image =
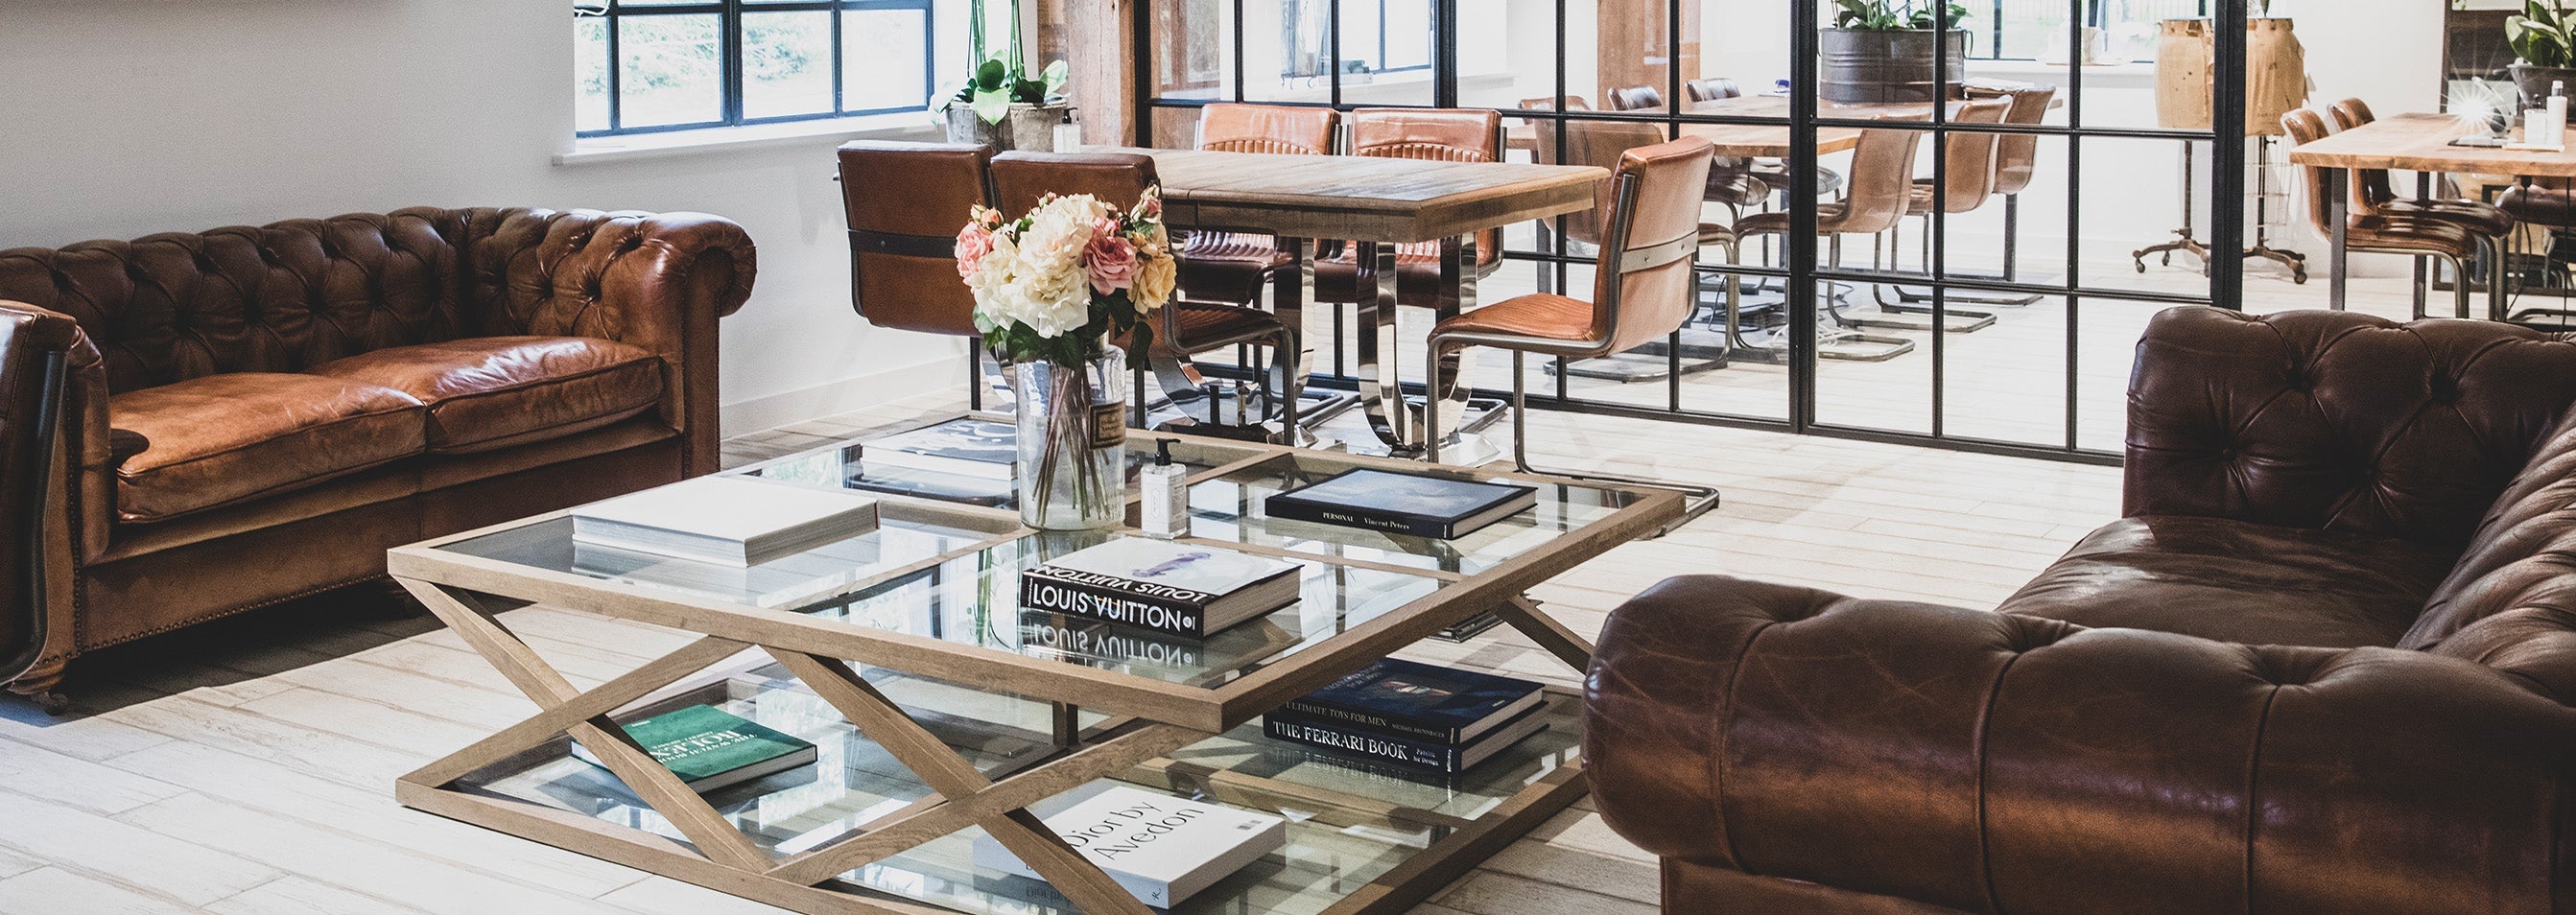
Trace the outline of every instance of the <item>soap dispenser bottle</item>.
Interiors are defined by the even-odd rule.
[[[1189,508],[1186,467],[1173,463],[1171,450],[1174,440],[1158,438],[1155,462],[1140,472],[1141,497],[1140,501],[1141,527],[1148,536],[1163,539],[1176,539],[1189,534]]]

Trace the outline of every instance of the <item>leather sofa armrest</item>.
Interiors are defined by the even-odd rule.
[[[112,535],[114,514],[113,458],[109,422],[109,391],[104,362],[85,332],[80,334],[67,352],[67,376],[63,408],[63,426],[58,436],[70,457],[58,471],[64,483],[57,505],[63,524],[48,526],[68,535],[78,561],[86,563],[105,553]],[[53,316],[71,322],[70,316],[25,303],[0,299],[0,310]]]
[[[503,210],[496,228],[469,254],[480,271],[501,281],[487,296],[485,326],[497,325],[513,333],[599,337],[637,345],[663,356],[670,370],[661,417],[689,439],[686,473],[693,475],[718,469],[717,319],[737,312],[748,299],[757,273],[756,246],[739,225],[721,217],[698,213]]]
[[[1716,578],[1679,578],[1652,589],[1612,614],[1589,679],[1586,749],[1597,804],[1609,825],[1645,849],[1668,858],[1979,911],[2086,911],[2105,898],[2159,901],[2161,911],[2545,911],[2576,882],[2576,863],[2557,838],[2576,831],[2576,713],[2528,678],[2463,659],[2395,650],[2252,647],[2140,630],[2088,630],[2048,619],[1880,601]]]

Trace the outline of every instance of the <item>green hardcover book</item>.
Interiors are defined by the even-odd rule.
[[[816,762],[819,755],[817,745],[707,705],[697,705],[624,725],[626,732],[694,790],[702,793]],[[575,742],[573,755],[596,766],[601,763],[589,750]]]

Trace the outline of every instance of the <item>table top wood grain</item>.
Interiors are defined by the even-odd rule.
[[[1117,149],[1153,155],[1163,188],[1167,221],[1181,227],[1262,231],[1292,237],[1408,243],[1430,241],[1592,208],[1595,183],[1608,175],[1600,168],[1509,163],[1463,163],[1347,156],[1280,155],[1189,150]]]
[[[2296,165],[2349,169],[2389,169],[2426,172],[2576,178],[2576,153],[2451,146],[2451,142],[2477,129],[2468,121],[2456,115],[2411,113],[2392,116],[2292,149],[2289,159]]]

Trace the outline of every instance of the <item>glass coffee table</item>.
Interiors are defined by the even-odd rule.
[[[561,511],[392,550],[391,573],[541,708],[538,714],[398,780],[404,805],[802,912],[1139,913],[1151,911],[1042,827],[1041,817],[1116,785],[1137,787],[1279,815],[1290,821],[1288,845],[1171,910],[1196,912],[1371,913],[1403,911],[1574,801],[1583,791],[1579,695],[1551,690],[1545,730],[1457,777],[1441,778],[1342,762],[1260,734],[1260,714],[1478,614],[1492,613],[1580,671],[1591,648],[1522,595],[1528,588],[1681,517],[1681,495],[1169,434],[1190,472],[1193,540],[1303,563],[1301,601],[1200,641],[1020,610],[1017,573],[1047,559],[1136,531],[1060,534],[1021,528],[1005,484],[866,465],[863,444],[826,447],[732,472],[786,486],[867,490],[881,498],[878,530],[748,569],[724,569],[577,544]],[[1266,517],[1265,496],[1360,466],[1524,483],[1541,489],[1537,507],[1456,540],[1440,541]],[[654,761],[619,724],[706,703],[818,744],[818,763],[699,795]],[[497,613],[532,602],[674,628],[698,637],[671,653],[588,690],[576,687],[504,626]],[[972,864],[978,834],[995,838],[1047,879],[1034,881]],[[1158,436],[1131,436],[1131,465]],[[572,757],[578,740],[602,765]]]

